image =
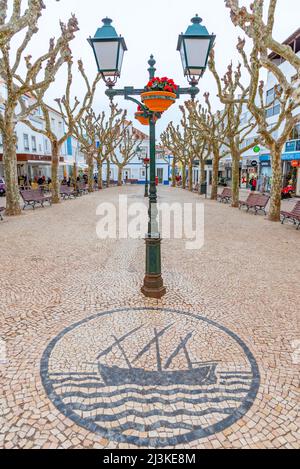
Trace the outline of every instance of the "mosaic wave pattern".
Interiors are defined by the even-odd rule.
[[[44,385],[49,396],[60,411],[83,427],[113,440],[143,446],[160,447],[173,446],[205,437],[221,431],[241,418],[250,408],[255,398],[259,385],[259,372],[254,358],[247,346],[233,332],[203,317],[180,311],[142,308],[100,313],[66,329],[50,343],[43,357],[41,371]]]

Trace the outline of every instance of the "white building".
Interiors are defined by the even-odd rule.
[[[18,175],[20,179],[26,177],[28,181],[33,180],[42,176],[46,178],[51,177],[51,145],[49,139],[42,134],[33,130],[24,123],[18,122],[16,126],[17,146],[17,165]],[[86,167],[82,153],[80,152],[77,140],[72,136],[63,145],[61,149],[59,173],[59,178],[68,177],[72,172],[74,163],[77,162],[80,170]],[[48,106],[50,116],[51,128],[60,139],[65,133],[65,128],[62,116],[58,111]],[[28,117],[34,127],[41,129],[45,128],[44,118],[41,109],[37,108],[33,114]],[[0,81],[0,94],[3,98],[0,102],[0,112],[4,110],[4,104],[6,97],[6,88],[4,83]],[[4,177],[3,158],[3,139],[0,133],[0,176]],[[33,98],[29,95],[24,95],[22,99],[25,105],[31,105]],[[20,109],[17,108],[17,114]]]
[[[129,181],[139,184],[145,184],[146,178],[146,170],[143,161],[143,159],[150,156],[149,142],[149,136],[132,126],[131,125],[130,130],[135,136],[137,140],[136,146],[141,148],[141,154],[137,153],[123,169],[122,178],[124,182]],[[157,146],[156,151],[156,175],[160,184],[169,185],[170,169],[170,157],[167,156],[163,148]],[[118,168],[115,164],[111,163],[110,170],[110,177],[112,181],[118,181]],[[103,169],[103,177],[106,181],[107,169],[107,164],[104,162]],[[123,160],[122,159],[119,153],[119,149],[116,149],[116,154],[119,161]],[[150,177],[150,170],[148,170],[148,181]],[[95,167],[95,172],[97,171]]]
[[[258,154],[254,152],[254,143],[253,148],[245,153],[241,165],[241,178],[248,178],[253,174],[258,174],[260,187],[262,190],[271,191],[272,181],[271,156],[269,150],[265,148],[262,144],[258,144],[259,150]],[[300,123],[293,130],[288,141],[286,143],[284,151],[282,155],[282,164],[283,178],[282,183],[283,187],[290,183],[296,187],[296,195],[300,197]],[[280,111],[280,106],[278,102],[274,101],[275,88],[278,82],[273,74],[269,71],[265,85],[265,104],[275,103],[267,111],[267,115],[270,125],[277,122]],[[271,52],[269,58],[276,63],[289,81],[293,83],[300,81],[293,67],[282,58]],[[288,45],[300,56],[300,28],[282,43]],[[225,177],[231,179],[231,158],[229,157],[221,162],[220,169]],[[244,143],[245,146],[254,141],[257,136],[256,131],[253,131]],[[246,109],[241,124],[244,125],[249,119],[251,115]],[[275,134],[280,135],[283,125]]]

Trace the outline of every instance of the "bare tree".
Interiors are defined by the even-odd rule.
[[[122,109],[118,109],[118,105],[110,104],[110,115],[107,121],[105,113],[103,111],[97,120],[96,129],[96,133],[99,144],[95,156],[98,169],[98,187],[101,191],[103,187],[103,165],[106,161],[107,167],[107,188],[110,184],[110,166],[115,151],[121,143],[124,137],[124,133],[132,123],[126,121],[127,111],[123,111]]]
[[[6,97],[2,99],[4,106],[4,111],[0,113],[0,130],[3,136],[3,150],[4,170],[7,189],[7,201],[6,214],[11,216],[21,214],[17,177],[16,139],[15,130],[17,122],[23,120],[31,114],[40,104],[46,91],[55,78],[56,73],[69,56],[69,42],[74,38],[74,34],[78,29],[77,19],[73,15],[66,25],[60,22],[61,30],[61,35],[57,40],[51,39],[48,51],[33,62],[30,55],[24,56],[25,51],[31,40],[38,31],[38,20],[44,7],[43,1],[28,1],[28,8],[22,16],[21,12],[22,0],[15,0],[13,4],[13,12],[11,18],[7,19],[8,6],[5,0],[0,3],[0,49],[1,53],[0,62],[0,75],[6,86]],[[16,35],[23,31],[25,35],[14,57],[11,52],[11,45],[16,39]],[[23,57],[27,67],[26,73],[22,77],[18,70]],[[37,97],[26,107],[23,100],[24,95],[33,95]],[[20,107],[18,111],[18,103]]]
[[[43,113],[45,124],[45,129],[41,129],[34,126],[31,121],[27,119],[22,121],[34,131],[40,133],[49,139],[51,146],[51,153],[52,157],[51,161],[52,199],[53,203],[60,203],[60,191],[58,173],[61,149],[67,139],[73,135],[75,131],[76,124],[87,110],[89,110],[92,104],[97,84],[102,77],[98,73],[91,86],[87,77],[81,60],[78,61],[78,70],[86,86],[86,93],[81,104],[76,96],[73,103],[71,95],[71,90],[73,79],[72,69],[73,65],[72,57],[70,51],[67,67],[67,82],[65,95],[60,99],[56,99],[61,115],[65,125],[65,131],[63,135],[58,135],[57,131],[51,126],[50,109],[43,101],[41,107]]]
[[[89,192],[94,192],[94,159],[97,152],[97,137],[96,128],[98,119],[92,109],[88,109],[86,113],[78,120],[74,129],[75,134],[80,144],[80,148],[85,157],[85,160],[88,166],[88,188]]]
[[[170,122],[167,127],[165,131],[161,134],[160,138],[163,145],[171,154],[173,158],[172,163],[172,187],[176,187],[176,170],[177,164],[179,160],[180,149],[177,144],[173,137],[176,133],[176,129],[174,126],[173,122]]]
[[[281,44],[273,38],[273,32],[277,0],[270,0],[267,12],[264,0],[254,0],[251,4],[250,9],[240,5],[240,0],[226,0],[225,4],[230,10],[232,20],[235,25],[241,27],[248,37],[252,39],[252,50],[249,58],[245,50],[245,40],[239,40],[238,49],[243,60],[244,65],[248,71],[250,76],[248,107],[256,121],[259,134],[264,144],[271,154],[272,164],[272,190],[269,217],[270,221],[280,221],[282,179],[282,170],[281,157],[284,146],[293,128],[300,120],[299,106],[300,102],[300,90],[299,86],[300,76],[300,59],[290,46]],[[278,83],[275,87],[275,98],[270,104],[266,102],[264,90],[264,83],[261,79],[261,72],[262,66],[274,75]],[[290,64],[294,68],[296,73],[294,82],[290,83],[283,72],[277,64],[268,57],[270,49]],[[271,124],[267,116],[267,111],[276,104],[281,108],[277,121]],[[267,13],[265,22],[265,13]]]
[[[225,108],[222,112],[218,111],[214,114],[212,111],[211,105],[209,97],[209,93],[205,93],[206,109],[197,101],[194,102],[190,101],[186,103],[187,108],[189,112],[189,125],[191,129],[199,133],[202,137],[206,139],[207,144],[211,149],[213,157],[213,169],[212,184],[211,199],[216,201],[218,192],[219,167],[220,161],[228,152],[228,142],[226,138],[226,129],[227,109]]]
[[[196,153],[197,155],[196,159],[198,159],[199,163],[198,190],[200,194],[201,192],[201,185],[206,182],[205,173],[205,166],[207,161],[211,155],[211,146],[208,140],[208,139],[205,138],[198,135],[196,144],[197,145],[197,149]]]
[[[209,67],[216,81],[218,90],[218,96],[220,100],[226,107],[225,139],[227,139],[232,159],[232,207],[239,207],[240,168],[240,162],[243,154],[259,143],[259,139],[255,139],[246,145],[246,140],[256,127],[256,122],[251,115],[243,125],[242,122],[242,117],[246,109],[245,103],[248,102],[249,90],[249,86],[245,87],[241,82],[242,75],[240,63],[234,72],[232,64],[229,65],[227,71],[222,80],[221,79],[216,69],[215,63],[214,50],[210,53]]]
[[[120,156],[117,156],[116,150],[113,154],[112,159],[113,163],[118,167],[118,186],[122,186],[122,176],[123,170],[126,166],[133,158],[137,154],[138,141],[137,137],[133,131],[127,128],[122,133],[122,139],[121,143],[118,148]]]

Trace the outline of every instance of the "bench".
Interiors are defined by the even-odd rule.
[[[3,220],[2,212],[6,211],[5,210],[5,207],[0,207],[0,220]]]
[[[243,208],[241,207],[246,207],[248,212],[251,208],[255,210],[255,215],[257,215],[259,211],[263,211],[266,216],[266,207],[270,199],[270,195],[251,193],[248,197],[246,201],[239,201],[239,209]]]
[[[49,202],[50,206],[52,205],[52,195],[45,195],[39,190],[21,190],[20,193],[24,203],[23,211],[27,206],[31,206],[34,210],[36,205],[41,205],[44,209],[44,204],[45,202]]]
[[[231,188],[224,188],[221,194],[218,194],[217,199],[218,201],[222,202],[229,203],[232,198],[232,192]]]
[[[297,230],[300,228],[300,201],[298,201],[291,212],[283,211],[281,211],[282,220],[282,224],[284,224],[285,220],[292,220],[295,225],[297,225],[298,223]]]
[[[77,184],[78,194],[80,195],[87,194],[88,192],[88,184],[80,182],[78,183]]]
[[[68,198],[69,200],[72,196],[73,197],[75,198],[78,194],[79,193],[72,188],[68,186],[64,186],[63,184],[60,189],[60,193],[61,197],[65,200]]]

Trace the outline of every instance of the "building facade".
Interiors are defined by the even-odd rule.
[[[150,147],[149,149],[150,140],[148,135],[131,125],[128,130],[133,133],[136,138],[136,147],[141,149],[141,152],[137,152],[135,156],[128,163],[122,170],[122,179],[125,184],[128,181],[140,184],[145,184],[146,180],[146,169],[143,161],[145,158],[149,158],[150,154]],[[156,149],[156,174],[159,184],[169,185],[171,162],[171,157],[167,155],[166,151],[163,147],[157,146]],[[118,166],[111,162],[110,169],[110,178],[113,182],[118,180]],[[103,163],[103,176],[106,181],[107,175],[107,163]],[[120,150],[117,147],[116,151],[116,155],[119,161],[121,161]],[[150,172],[148,169],[148,181],[150,176]],[[95,173],[97,173],[97,169],[95,164]]]
[[[49,139],[42,134],[32,129],[22,122],[18,122],[16,126],[17,148],[17,173],[20,181],[26,179],[30,182],[43,176],[47,179],[51,177],[51,145]],[[61,147],[59,170],[59,175],[60,179],[70,176],[75,162],[78,162],[79,169],[85,169],[84,158],[80,150],[78,142],[74,137],[70,137]],[[56,135],[60,138],[65,134],[65,127],[62,115],[56,110],[48,106],[51,124],[51,128]],[[28,119],[36,129],[45,130],[45,123],[41,109],[37,108],[29,117]],[[0,132],[0,176],[4,177],[3,156],[3,139]],[[3,98],[0,102],[0,112],[4,110],[4,104],[6,97],[6,89],[5,85],[2,81],[0,84],[0,94]],[[32,104],[33,98],[28,95],[24,95],[22,99],[25,106]],[[17,108],[17,113],[21,110]]]

